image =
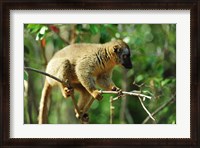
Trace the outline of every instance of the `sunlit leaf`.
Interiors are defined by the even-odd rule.
[[[137,82],[138,82],[142,81],[144,77],[142,76],[144,75],[138,75],[135,80]]]
[[[171,81],[170,79],[166,79],[162,81],[161,82],[161,86],[164,86]]]
[[[40,29],[40,34],[45,34],[46,30],[48,30],[48,27],[44,26]]]

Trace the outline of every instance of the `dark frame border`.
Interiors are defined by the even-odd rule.
[[[92,147],[105,147],[105,146],[109,147],[113,146],[118,147],[131,147],[135,146],[140,147],[144,147],[148,146],[152,147],[178,147],[176,146],[185,147],[196,147],[200,146],[200,92],[197,91],[200,90],[200,85],[199,81],[200,77],[200,68],[198,64],[200,61],[200,28],[197,26],[200,26],[200,0],[139,0],[110,0],[106,1],[100,0],[68,0],[67,2],[63,0],[59,0],[55,1],[51,0],[36,0],[32,1],[28,0],[3,0],[0,4],[0,18],[1,26],[0,43],[1,47],[0,62],[0,81],[1,79],[0,92],[0,145],[4,147],[25,146],[38,146],[42,147],[53,146],[69,146]],[[164,139],[145,139],[147,138],[139,139],[127,139],[111,139],[107,138],[97,139],[98,138],[92,139],[46,139],[48,138],[42,139],[38,138],[34,139],[22,138],[13,139],[9,138],[9,122],[10,116],[9,111],[9,107],[10,89],[9,71],[10,65],[10,57],[9,36],[10,30],[9,25],[9,11],[12,10],[22,10],[22,9],[26,10],[33,9],[88,9],[92,10],[99,9],[109,9],[107,10],[115,9],[119,10],[136,9],[150,9],[161,9],[165,10],[170,9],[186,9],[190,10],[191,14],[191,56],[190,54],[191,62],[191,85],[190,83],[191,93],[190,99],[191,105],[191,138],[179,139],[174,139],[170,138]]]

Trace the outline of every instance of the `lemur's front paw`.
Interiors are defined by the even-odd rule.
[[[115,86],[113,86],[112,89],[112,91],[117,91],[119,96],[123,94],[121,89]]]
[[[114,86],[110,89],[113,91],[117,91],[121,90],[121,89],[115,86]]]
[[[99,101],[103,99],[101,98],[103,98],[101,93],[97,90],[96,90],[92,92],[92,96]]]

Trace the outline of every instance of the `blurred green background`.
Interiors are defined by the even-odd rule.
[[[145,94],[153,97],[151,100],[145,99],[144,104],[150,113],[155,113],[154,117],[156,121],[150,120],[144,120],[149,116],[142,107],[138,98],[133,96],[127,96],[118,100],[113,103],[114,108],[113,124],[139,124],[143,123],[154,124],[176,124],[176,64],[176,24],[24,24],[24,66],[35,68],[44,71],[47,64],[55,52],[70,44],[77,43],[104,43],[116,39],[122,39],[128,44],[131,49],[131,58],[133,65],[133,69],[129,70],[126,70],[120,67],[115,67],[113,74],[113,80],[116,85],[126,91],[138,90]],[[40,99],[45,77],[44,75],[29,71],[25,71],[24,76],[24,124],[37,124],[37,119]],[[69,124],[81,123],[75,117],[73,105],[71,99],[65,100],[58,88],[54,88],[51,94],[51,101],[49,105],[49,111],[48,122],[52,124]],[[91,124],[109,124],[110,118],[110,95],[102,95],[104,96],[103,100],[99,102],[95,100],[89,111],[90,121]],[[78,98],[78,94],[76,94],[76,98]]]

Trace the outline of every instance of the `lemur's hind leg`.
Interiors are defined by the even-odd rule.
[[[81,119],[83,123],[88,123],[89,119],[89,116],[86,109],[86,111],[84,111],[85,105],[87,105],[89,101],[92,97],[90,93],[80,84],[77,86],[76,87],[77,91],[81,92],[80,93],[80,96],[78,102],[78,108],[80,109],[80,113],[79,115],[75,109],[76,115],[76,117]]]
[[[73,92],[73,90],[71,84],[71,65],[69,60],[67,59],[63,59],[61,63],[60,67],[57,73],[57,77],[64,82],[66,83],[62,83],[59,85],[63,96],[66,98],[70,96]]]

